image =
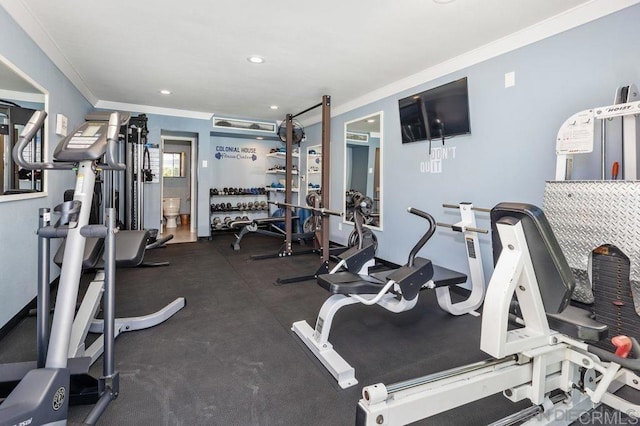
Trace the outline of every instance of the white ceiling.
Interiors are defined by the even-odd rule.
[[[322,94],[332,95],[332,110],[354,107],[384,95],[388,95],[487,58],[556,33],[636,3],[640,0],[459,0],[446,4],[438,4],[432,0],[320,0],[316,1],[266,0],[213,1],[209,0],[120,0],[98,1],[74,0],[0,0],[1,4],[31,36],[94,105],[143,112],[161,112],[190,116],[190,112],[262,119],[282,119],[285,113],[295,113],[320,102]],[[263,56],[267,62],[259,65],[249,63],[246,58],[253,54]],[[159,95],[160,88],[174,92],[169,96]],[[270,110],[269,105],[279,105],[278,111]]]

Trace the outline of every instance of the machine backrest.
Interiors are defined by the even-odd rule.
[[[494,264],[497,262],[502,251],[502,244],[497,229],[497,223],[515,226],[517,223],[521,223],[524,233],[546,313],[561,313],[569,303],[575,284],[574,277],[551,228],[542,210],[534,205],[519,203],[500,203],[491,210],[492,238],[493,246]]]

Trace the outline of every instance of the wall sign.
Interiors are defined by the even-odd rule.
[[[225,146],[218,145],[215,150],[216,152],[214,157],[219,160],[248,160],[255,161],[258,159],[257,152],[257,148],[253,147]]]
[[[420,162],[420,173],[442,173],[443,169],[443,164],[448,160],[455,159],[456,153],[456,146],[451,146],[449,147],[435,147],[431,149],[431,154],[429,155],[427,151],[427,160]]]

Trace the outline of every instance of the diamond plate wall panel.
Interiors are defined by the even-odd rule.
[[[640,264],[640,181],[554,181],[546,183],[543,209],[566,258],[576,277],[576,288],[573,299],[586,303],[593,303],[593,294],[588,277],[588,269],[589,257],[592,250],[604,244],[613,244],[622,250],[631,260],[630,277],[636,312],[640,315],[640,305],[636,302],[640,300]]]

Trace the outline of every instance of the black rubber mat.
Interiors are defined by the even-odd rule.
[[[151,329],[122,334],[116,341],[117,368],[120,373],[120,397],[109,406],[99,425],[324,425],[337,426],[354,424],[356,405],[361,396],[362,386],[382,382],[388,384],[488,358],[479,349],[480,318],[471,316],[453,317],[440,310],[431,291],[423,291],[417,306],[410,312],[394,314],[376,306],[355,305],[344,308],[336,316],[330,339],[337,351],[355,367],[359,384],[344,391],[290,330],[293,321],[306,320],[313,326],[320,306],[329,295],[312,281],[282,286],[273,285],[277,278],[312,273],[320,265],[320,259],[314,255],[252,261],[250,255],[277,251],[280,241],[263,237],[247,238],[239,252],[231,250],[232,235],[220,234],[212,241],[172,245],[148,252],[144,260],[172,262],[168,267],[118,270],[117,279],[117,316],[143,315],[159,309],[179,296],[187,297],[187,307],[166,322]],[[499,394],[419,423],[433,425],[476,425],[487,424],[528,405],[511,403]],[[35,318],[27,318],[0,343],[0,362],[34,358]],[[89,407],[71,407],[70,421],[81,422]],[[100,375],[100,359],[91,371]]]

